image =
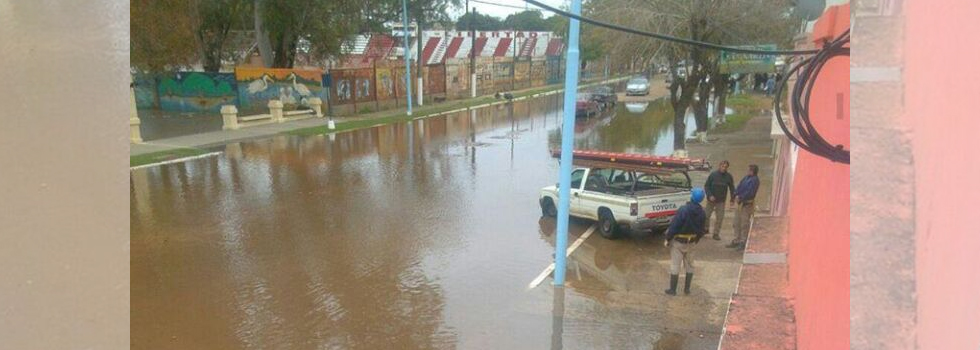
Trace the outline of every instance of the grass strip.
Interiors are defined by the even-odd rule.
[[[720,134],[735,132],[740,130],[744,127],[746,123],[751,117],[751,115],[746,113],[737,112],[733,114],[726,116],[726,122],[715,126],[712,130],[713,133],[722,133]]]
[[[130,156],[130,165],[131,167],[162,162],[180,158],[196,156],[208,153],[208,151],[192,148],[180,148],[176,149]]]

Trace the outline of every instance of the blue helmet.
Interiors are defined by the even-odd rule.
[[[691,201],[695,203],[699,203],[704,199],[705,195],[703,188],[697,187],[696,187],[692,189],[691,196]]]

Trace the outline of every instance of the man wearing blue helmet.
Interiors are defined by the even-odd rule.
[[[691,194],[691,200],[677,211],[672,219],[666,232],[665,246],[670,246],[671,254],[670,277],[670,288],[664,291],[669,295],[676,295],[680,269],[683,262],[686,274],[684,293],[689,295],[695,267],[694,263],[693,248],[705,234],[706,214],[700,204],[706,195],[702,188],[693,188]]]

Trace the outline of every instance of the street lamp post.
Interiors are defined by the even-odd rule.
[[[564,88],[563,119],[561,137],[561,151],[560,158],[558,207],[556,241],[554,281],[554,286],[563,286],[566,272],[566,257],[568,234],[570,194],[570,186],[572,167],[572,153],[575,116],[575,98],[577,89],[579,61],[579,20],[569,17],[569,33],[565,81]],[[575,15],[581,15],[581,0],[571,0],[571,13]]]
[[[475,7],[473,10],[473,16],[471,16],[468,24],[470,31],[471,42],[470,55],[470,71],[471,97],[476,97],[476,93],[477,89],[476,84],[475,57],[476,57],[475,46],[475,32],[473,24],[475,18],[477,14]],[[467,1],[467,12],[469,9],[468,4],[468,0]]]
[[[407,104],[407,115],[412,116],[412,90],[411,86],[412,84],[410,70],[411,72],[409,53],[409,46],[408,23],[407,0],[402,0],[403,8],[403,27],[404,49],[404,55],[406,68],[405,81]]]

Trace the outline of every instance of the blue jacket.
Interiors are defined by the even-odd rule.
[[[740,182],[738,186],[735,191],[735,194],[738,198],[738,203],[744,203],[753,201],[756,196],[759,186],[759,181],[758,176],[752,175],[746,175]]]
[[[666,236],[668,241],[678,234],[695,234],[699,240],[705,233],[705,227],[706,213],[699,203],[689,202],[678,210],[672,219],[666,232]]]

